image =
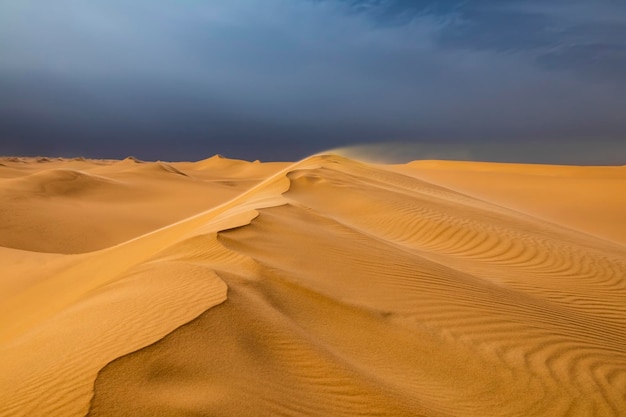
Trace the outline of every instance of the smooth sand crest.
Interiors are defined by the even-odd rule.
[[[521,195],[513,204],[505,204],[502,185],[473,184],[465,177],[453,184],[454,175],[435,172],[452,185],[445,187],[430,182],[428,163],[388,166],[365,164],[334,155],[318,155],[289,166],[232,161],[218,156],[197,163],[153,164],[129,160],[93,167],[85,181],[142,179],[169,184],[169,177],[200,178],[211,186],[257,185],[202,213],[107,249],[82,255],[57,255],[5,248],[0,254],[15,275],[2,284],[11,294],[0,299],[0,317],[8,317],[0,334],[0,415],[177,416],[181,415],[482,416],[620,415],[626,407],[626,248],[615,239],[609,240],[595,219],[609,212],[610,222],[626,223],[626,214],[614,209],[620,191],[626,183],[617,171],[579,167],[574,174],[553,166],[498,166],[497,173],[514,173]],[[540,182],[536,176],[556,178],[550,186],[571,185],[556,192],[582,204],[584,210],[559,222],[551,218],[561,200],[547,198],[544,209],[528,190]],[[479,183],[485,178],[473,175],[490,164],[453,164],[444,169],[466,172]],[[576,178],[601,202],[587,202],[573,191]],[[37,162],[51,167],[59,161]]]
[[[187,262],[158,256],[159,252],[178,242],[191,238],[197,234],[209,234],[248,223],[256,214],[255,208],[281,203],[281,192],[286,187],[284,175],[267,180],[246,199],[246,192],[231,201],[175,224],[102,251],[81,255],[66,256],[36,253],[4,248],[0,255],[11,259],[1,285],[10,291],[10,296],[2,297],[0,307],[0,415],[84,415],[87,410],[96,373],[109,361],[153,342],[211,307],[225,300],[227,288],[211,268],[192,261]]]

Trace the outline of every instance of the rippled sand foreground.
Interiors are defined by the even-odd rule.
[[[254,163],[215,157],[193,163],[0,158],[0,416],[620,416],[626,411],[626,167],[578,167],[427,161],[398,165],[366,164],[335,155],[317,155],[296,163]]]

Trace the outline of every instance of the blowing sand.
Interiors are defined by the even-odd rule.
[[[427,161],[398,165],[366,164],[335,155],[317,155],[296,163],[255,163],[215,157],[193,163],[5,158],[0,160],[0,416],[562,416],[624,416],[626,400],[626,167],[575,167]]]

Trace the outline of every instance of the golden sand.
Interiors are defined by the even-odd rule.
[[[0,416],[406,416],[620,416],[626,406],[626,167],[581,167],[429,161],[397,165],[366,164],[335,155],[317,155],[296,163],[253,163],[216,157],[193,163],[74,160],[0,157]]]

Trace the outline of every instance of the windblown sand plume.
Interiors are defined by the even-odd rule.
[[[401,165],[366,164],[335,155],[317,155],[296,163],[252,163],[217,157],[191,163],[0,158],[0,321],[0,416],[621,416],[626,409],[626,167],[568,167],[425,161]]]

